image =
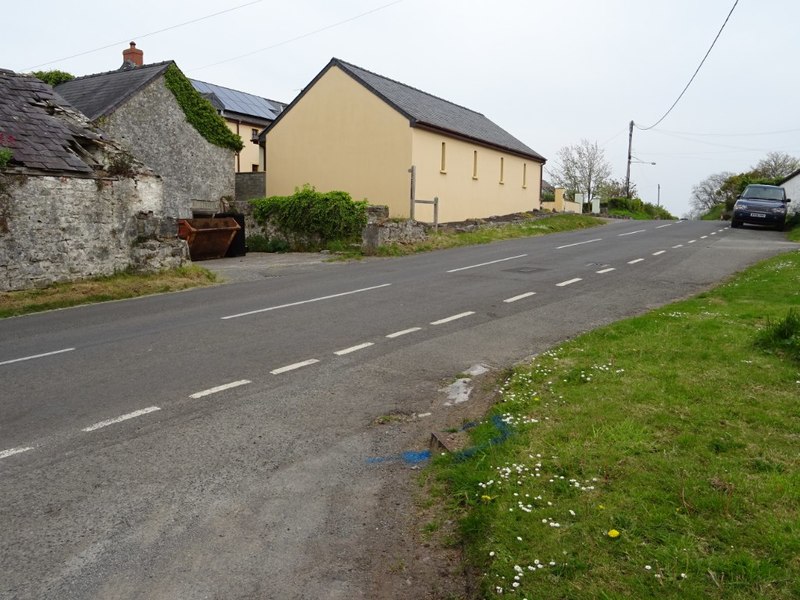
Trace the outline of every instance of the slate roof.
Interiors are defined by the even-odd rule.
[[[333,66],[337,66],[408,119],[412,127],[426,127],[441,131],[447,134],[465,138],[493,147],[528,157],[538,162],[545,162],[545,158],[480,113],[427,93],[407,85],[369,71],[334,57],[318,76],[306,89],[308,89]],[[291,103],[293,104],[301,98],[304,92]]]
[[[135,69],[113,71],[80,77],[68,82],[60,84],[55,88],[58,93],[87,116],[92,121],[112,113],[132,96],[166,71],[173,61],[168,61],[142,66]]]
[[[208,98],[217,109],[229,113],[235,113],[242,116],[250,117],[269,122],[274,121],[283,109],[283,104],[269,99],[229,88],[192,79],[190,81],[196,90]]]
[[[13,152],[11,166],[19,166],[45,171],[79,173],[92,173],[94,160],[84,148],[103,139],[91,129],[84,116],[78,113],[48,85],[36,78],[0,69],[0,146],[10,148]]]

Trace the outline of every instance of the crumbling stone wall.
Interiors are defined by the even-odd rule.
[[[234,151],[213,145],[203,138],[186,119],[185,115],[171,91],[165,85],[164,78],[160,77],[108,116],[99,120],[98,124],[115,140],[122,143],[136,157],[163,178],[165,214],[178,218],[192,218],[192,200],[217,202],[221,199],[233,199],[235,191]]]
[[[0,175],[0,291],[24,289],[100,275],[108,275],[130,268],[149,271],[176,267],[188,262],[188,249],[185,242],[177,238],[177,220],[165,215],[162,203],[162,184],[158,177],[143,174],[134,178],[92,178],[31,175]]]

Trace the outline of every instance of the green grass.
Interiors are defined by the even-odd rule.
[[[427,477],[442,503],[443,519],[457,519],[469,573],[475,573],[481,598],[575,599],[616,598],[788,599],[800,596],[800,366],[780,342],[798,333],[791,311],[800,308],[800,251],[763,262],[713,291],[582,336],[519,367],[501,384],[500,403],[473,433],[474,455],[438,457]]]
[[[653,220],[654,217],[652,215],[642,211],[635,211],[619,209],[611,209],[607,212],[610,217],[621,218],[627,218],[635,220]]]
[[[711,208],[706,214],[702,215],[701,220],[712,220],[716,221],[720,220],[722,215],[725,211],[725,203],[720,203]]]
[[[551,216],[543,218],[533,218],[520,224],[506,225],[494,227],[484,226],[474,231],[464,232],[459,232],[444,230],[431,234],[427,241],[415,244],[392,244],[381,246],[378,250],[379,256],[397,256],[463,246],[489,243],[497,241],[525,237],[530,237],[593,227],[603,225],[604,221],[589,216],[564,214]]]
[[[0,318],[8,317],[92,303],[131,298],[158,293],[171,292],[201,286],[210,285],[216,282],[216,275],[204,268],[193,265],[152,274],[121,273],[106,277],[100,277],[69,283],[61,283],[42,288],[0,293]]]

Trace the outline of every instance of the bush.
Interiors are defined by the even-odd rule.
[[[776,352],[787,355],[796,361],[800,361],[800,313],[792,307],[783,319],[776,321],[768,320],[766,327],[756,336],[756,345],[763,350]]]
[[[259,234],[255,234],[247,237],[246,244],[248,252],[258,252],[279,253],[288,252],[290,249],[289,243],[285,240],[276,238],[270,239],[263,235]]]
[[[272,224],[276,226],[286,235],[294,236],[296,242],[301,238],[317,240],[323,245],[333,241],[347,241],[359,238],[367,222],[367,201],[353,201],[348,193],[340,191],[318,192],[311,186],[306,185],[288,197],[275,196],[267,198],[252,200],[254,218],[260,225]]]
[[[645,202],[637,198],[609,198],[605,205],[606,209],[609,213],[613,212],[639,214],[655,219],[676,219],[665,208]]]

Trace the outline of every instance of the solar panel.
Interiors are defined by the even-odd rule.
[[[240,114],[253,116],[273,121],[278,115],[280,111],[272,102],[264,98],[244,92],[192,79],[191,83],[199,93],[214,93],[223,105],[225,111],[235,112]]]

